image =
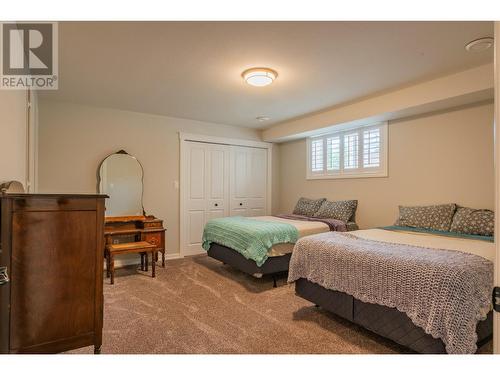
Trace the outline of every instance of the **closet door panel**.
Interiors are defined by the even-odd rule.
[[[265,198],[266,194],[267,166],[267,151],[260,149],[251,149],[250,153],[250,176],[248,184],[249,192],[249,197],[254,198]]]
[[[267,150],[261,149],[250,149],[249,154],[250,165],[249,172],[249,179],[248,186],[249,194],[247,202],[248,216],[262,216],[266,214],[266,203],[267,181]]]
[[[240,148],[235,151],[233,155],[234,161],[234,167],[233,171],[234,175],[234,198],[246,198],[248,189],[248,151],[244,149]]]
[[[249,149],[245,147],[231,147],[231,168],[230,172],[231,190],[230,208],[231,212],[231,216],[248,216],[248,209],[247,211],[248,201],[247,203],[249,188],[249,174],[250,160]]]
[[[205,168],[206,150],[202,147],[197,146],[199,145],[192,145],[190,152],[190,160],[189,183],[189,200],[201,200],[205,199]]]
[[[208,172],[207,176],[208,196],[206,204],[206,210],[207,220],[214,218],[229,216],[229,161],[230,153],[229,146],[217,145],[207,145],[208,152],[208,156],[207,160],[208,164],[207,168]]]
[[[207,150],[204,144],[193,143],[187,142],[187,157],[188,161],[187,182],[186,219],[184,224],[186,233],[185,237],[184,253],[189,254],[195,254],[201,252],[201,245],[204,226],[206,221],[206,217],[205,213],[206,209],[207,187],[206,189]]]
[[[226,174],[224,169],[225,163],[225,150],[218,148],[209,150],[209,180],[209,199],[218,199],[223,200],[225,193],[225,180]]]
[[[190,242],[187,244],[191,247],[195,247],[197,248],[201,246],[202,235],[205,223],[205,210],[190,210],[188,218],[188,241]]]

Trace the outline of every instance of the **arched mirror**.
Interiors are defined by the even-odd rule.
[[[133,156],[123,150],[108,156],[100,163],[99,170],[98,189],[100,194],[107,194],[109,198],[106,203],[106,217],[131,216],[140,216],[144,215],[143,202],[143,168],[139,161]]]

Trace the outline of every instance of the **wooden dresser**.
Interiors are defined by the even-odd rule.
[[[104,205],[105,195],[64,195],[0,194],[0,239],[0,353],[56,353],[94,344],[94,351],[99,354],[102,341],[103,309],[103,259],[104,237]]]

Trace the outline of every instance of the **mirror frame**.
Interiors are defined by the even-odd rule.
[[[97,171],[97,189],[96,189],[98,193],[103,194],[100,187],[102,179],[101,176],[101,168],[103,163],[110,157],[114,155],[126,155],[136,160],[139,165],[141,169],[141,182],[142,186],[141,197],[142,216],[136,218],[141,218],[146,216],[146,213],[144,209],[143,199],[144,195],[144,169],[142,163],[134,156],[122,149],[118,151],[107,155],[99,164]],[[106,218],[134,218],[137,216],[106,216]]]

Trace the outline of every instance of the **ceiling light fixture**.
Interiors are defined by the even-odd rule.
[[[253,68],[243,71],[242,75],[245,82],[253,86],[257,86],[259,87],[266,86],[272,83],[278,76],[277,72],[271,69],[267,68]]]
[[[262,122],[270,120],[270,117],[264,116],[259,116],[255,118],[260,122]]]
[[[483,37],[485,38],[480,38],[472,41],[468,43],[465,47],[466,50],[470,52],[479,52],[484,51],[492,47],[495,40],[491,37]]]

